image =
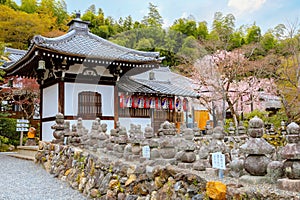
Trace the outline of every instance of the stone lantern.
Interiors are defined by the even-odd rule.
[[[284,147],[282,149],[280,153],[282,158],[286,159],[283,164],[283,166],[284,172],[288,179],[280,179],[278,180],[279,188],[293,191],[300,192],[300,129],[299,125],[293,122],[287,126],[287,133],[286,137],[288,144]]]
[[[244,167],[247,172],[251,175],[256,176],[263,176],[267,174],[267,167],[271,160],[267,155],[271,155],[275,150],[276,149],[267,142],[262,137],[264,133],[264,124],[262,120],[256,116],[250,120],[249,123],[248,133],[249,137],[245,144],[243,144],[240,148],[242,153],[246,154],[246,158],[244,163]]]

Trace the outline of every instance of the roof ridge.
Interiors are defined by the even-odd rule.
[[[91,37],[101,42],[114,46],[114,47],[124,51],[128,51],[128,53],[131,53],[140,55],[149,57],[158,58],[159,56],[159,52],[151,52],[141,51],[125,47],[114,43],[99,36],[92,33],[88,31],[87,34]]]
[[[74,36],[76,32],[76,30],[72,30],[63,35],[57,37],[51,38],[40,35],[35,35],[32,40],[34,42],[32,43],[38,44],[42,44],[46,42],[54,44],[52,43],[58,43],[64,40],[65,40],[70,37]]]

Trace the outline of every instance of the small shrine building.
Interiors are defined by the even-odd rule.
[[[120,46],[104,39],[89,32],[88,26],[89,22],[82,21],[79,15],[69,23],[69,31],[64,35],[53,38],[47,38],[39,35],[34,37],[28,50],[20,59],[4,68],[8,76],[20,76],[30,78],[36,78],[40,86],[40,140],[49,141],[53,139],[51,126],[55,123],[55,115],[60,112],[73,125],[79,117],[83,119],[84,126],[89,128],[96,117],[100,118],[102,122],[108,124],[108,130],[113,129],[118,121],[128,125],[133,121],[138,120],[134,123],[150,124],[157,130],[160,123],[165,120],[178,123],[183,122],[182,117],[182,111],[186,109],[187,101],[186,97],[190,97],[194,98],[199,97],[197,93],[176,87],[169,83],[150,80],[144,81],[132,78],[133,76],[159,67],[162,59],[158,52],[148,52],[140,51]]]

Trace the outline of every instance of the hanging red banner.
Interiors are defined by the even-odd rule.
[[[174,103],[173,98],[169,98],[169,109],[172,110],[174,109]]]
[[[158,110],[162,109],[161,108],[161,99],[159,97],[155,97],[155,108]]]
[[[138,97],[136,96],[132,96],[132,108],[138,108]]]
[[[187,111],[188,102],[187,98],[184,98],[183,101],[183,110],[186,111]]]
[[[150,108],[150,102],[148,101],[150,101],[149,97],[144,97],[144,108]]]

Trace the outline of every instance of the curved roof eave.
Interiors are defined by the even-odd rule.
[[[54,38],[49,38],[38,35],[33,38],[33,43],[41,47],[52,50],[64,53],[71,54],[75,56],[82,56],[114,60],[134,62],[134,61],[141,62],[151,62],[160,63],[163,57],[159,57],[159,52],[148,52],[140,51],[121,46],[113,43],[87,31],[82,31],[73,29],[64,35]]]

